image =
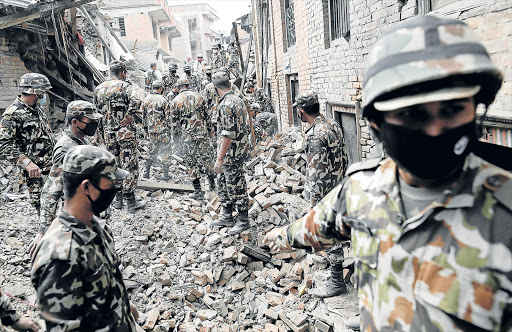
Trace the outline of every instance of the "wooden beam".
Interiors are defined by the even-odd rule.
[[[84,54],[82,54],[74,45],[70,45],[74,51],[74,52],[82,62],[96,78],[96,80],[100,83],[104,82],[106,79],[100,71],[86,58]]]
[[[103,37],[102,34],[97,27],[92,19],[84,6],[79,6],[79,8],[83,14],[86,19],[93,28],[97,34],[98,37],[110,54],[112,58],[116,59],[117,60],[114,54],[109,45]]]
[[[236,22],[232,22],[232,25],[234,32],[235,39],[239,55],[241,68],[243,71],[244,65],[243,56],[241,50],[238,33],[238,30]],[[243,89],[243,85],[240,88]],[[242,83],[243,84],[243,81]]]
[[[194,190],[193,186],[191,185],[186,185],[169,182],[161,182],[149,181],[139,180],[136,187],[139,189],[148,190],[157,190],[159,189],[177,191],[182,191],[193,192]]]
[[[47,12],[52,11],[55,13],[71,8],[85,4],[94,1],[92,0],[78,0],[72,1],[66,0],[63,0],[36,6],[33,8],[18,12],[13,14],[0,17],[0,30],[25,22],[40,18],[46,15]]]
[[[92,102],[92,98],[79,91],[77,91],[78,89],[77,88],[72,86],[61,78],[53,73],[53,72],[49,70],[39,62],[35,62],[39,70],[51,80],[52,80],[69,91],[72,94],[77,96],[86,101]]]

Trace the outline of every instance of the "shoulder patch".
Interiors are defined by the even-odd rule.
[[[348,176],[360,171],[376,169],[379,165],[381,161],[383,158],[378,157],[380,158],[371,158],[364,161],[352,164],[349,166],[344,176]]]

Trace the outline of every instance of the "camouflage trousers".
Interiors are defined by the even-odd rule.
[[[39,217],[41,214],[41,192],[43,188],[47,178],[48,172],[43,173],[41,177],[37,178],[30,178],[27,171],[23,171],[23,173],[29,194],[30,198],[30,203],[36,210]]]
[[[213,166],[214,150],[211,145],[210,141],[206,138],[194,140],[184,140],[182,147],[182,155],[186,165],[189,169],[188,172],[192,181],[201,177],[201,175],[214,176]]]
[[[243,170],[243,162],[235,164],[222,165],[223,172],[217,175],[218,193],[220,197],[221,203],[224,206],[232,203],[238,212],[249,209],[249,199],[247,193],[247,188],[244,171]]]
[[[157,158],[161,161],[162,165],[169,165],[169,163],[172,153],[170,138],[170,134],[165,134],[149,133],[149,158],[156,162]]]
[[[129,172],[130,172],[130,176],[124,181],[123,186],[123,193],[129,193],[134,192],[139,174],[139,169],[137,151],[137,141],[134,139],[125,139],[117,142],[108,142],[107,146],[107,150],[113,154],[116,158],[116,161],[119,167]]]

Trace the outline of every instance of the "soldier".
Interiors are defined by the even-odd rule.
[[[204,67],[205,77],[202,82],[201,87],[201,92],[205,89],[206,85],[212,82],[212,68],[209,64]]]
[[[361,316],[361,331],[399,330],[404,331],[506,331],[512,330],[512,243],[512,230],[509,225],[512,215],[512,175],[471,153],[472,147],[480,135],[483,118],[477,121],[476,105],[490,106],[502,82],[502,76],[468,26],[461,21],[430,16],[417,16],[395,26],[375,42],[368,55],[364,79],[362,113],[380,136],[390,158],[368,160],[349,167],[345,179],[304,217],[291,225],[271,231],[264,240],[273,249],[309,248],[317,251],[331,246],[351,233]]]
[[[217,93],[220,97],[218,108],[218,126],[217,159],[214,166],[218,176],[219,195],[222,203],[222,214],[217,221],[212,222],[211,226],[233,226],[227,233],[231,235],[239,234],[250,227],[248,215],[249,202],[243,165],[249,155],[249,134],[247,114],[241,99],[233,93],[228,73],[224,71],[218,71],[212,78]],[[238,212],[237,220],[235,225],[232,214],[235,207]]]
[[[231,41],[229,46],[228,47],[227,52],[229,55],[229,60],[227,65],[229,70],[233,73],[235,77],[239,77],[241,73],[240,69],[239,68],[239,56],[238,47],[236,46],[234,41]]]
[[[31,281],[37,292],[40,315],[45,320],[47,331],[136,331],[137,309],[129,300],[128,295],[119,266],[121,262],[116,252],[111,229],[94,216],[108,208],[115,196],[116,191],[121,189],[123,180],[131,174],[117,167],[115,156],[103,149],[88,145],[81,145],[71,148],[64,158],[62,175],[65,199],[64,206],[43,237],[32,262]]]
[[[189,196],[194,199],[199,200],[204,198],[200,183],[201,175],[207,175],[209,180],[210,190],[215,190],[215,176],[212,169],[213,159],[213,150],[209,140],[211,123],[210,117],[205,108],[205,102],[203,98],[200,94],[190,90],[190,82],[185,78],[181,78],[177,84],[180,92],[170,105],[173,136],[180,133],[182,138],[183,157],[187,165],[194,189],[194,193]]]
[[[141,107],[145,120],[144,127],[146,135],[149,139],[150,144],[149,155],[146,163],[145,178],[149,178],[151,167],[159,155],[162,161],[163,175],[163,179],[166,181],[170,179],[169,174],[169,163],[171,154],[170,143],[170,127],[171,123],[170,116],[169,102],[166,98],[162,96],[163,90],[161,81],[154,81],[152,87],[152,93],[145,97],[142,102]]]
[[[30,73],[22,76],[19,81],[18,86],[21,94],[4,112],[0,122],[0,155],[23,170],[23,175],[29,191],[32,206],[37,210],[38,215],[40,215],[40,201],[41,191],[52,164],[51,160],[52,150],[55,143],[55,139],[50,127],[48,119],[45,112],[41,106],[46,103],[46,91],[52,88],[47,77],[36,73]]]
[[[320,114],[320,107],[317,94],[311,90],[299,94],[294,104],[297,108],[297,115],[301,121],[309,123],[310,127],[306,132],[305,150],[307,159],[307,168],[305,190],[311,209],[330,191],[340,182],[347,166],[348,160],[341,127],[335,120],[327,118]],[[338,245],[326,251],[330,267],[331,274],[325,286],[316,288],[311,291],[312,296],[323,298],[344,294],[347,290],[343,276],[343,245]]]
[[[150,65],[150,69],[147,73],[146,71],[146,81],[145,79],[146,87],[146,91],[150,91],[153,81],[158,80],[159,78],[157,67],[156,63],[151,63]]]
[[[130,177],[126,179],[123,187],[123,191],[118,192],[114,201],[113,207],[120,210],[123,206],[123,201],[125,198],[129,212],[133,212],[146,206],[146,203],[135,197],[135,188],[139,173],[137,151],[137,139],[136,130],[133,121],[135,115],[140,108],[141,100],[130,83],[125,81],[127,72],[126,66],[122,61],[114,60],[110,64],[111,79],[104,82],[96,87],[94,97],[96,106],[101,110],[104,116],[100,124],[100,132],[108,150],[116,156],[119,165],[131,173]]]
[[[267,134],[263,128],[261,126],[255,119],[261,110],[260,104],[256,103],[252,103],[250,106],[250,115],[252,119],[253,128],[256,144],[261,141],[265,140],[267,138]],[[254,148],[255,145],[251,137],[251,144]]]
[[[190,65],[186,64],[183,68],[183,69],[185,73],[185,77],[190,83],[190,90],[194,92],[200,92],[201,81],[197,74],[193,73],[192,74],[192,69]]]
[[[20,316],[17,312],[12,305],[9,297],[0,289],[0,332],[8,332],[3,326],[9,326],[16,331],[32,331],[36,332],[41,331],[41,327],[38,322],[34,320],[24,316]]]
[[[57,142],[53,150],[52,159],[53,163],[48,176],[41,193],[41,214],[38,232],[34,240],[29,249],[29,256],[31,254],[50,225],[55,218],[58,204],[63,194],[62,173],[62,165],[64,157],[69,150],[73,146],[90,144],[86,136],[94,136],[98,127],[98,122],[102,117],[93,104],[86,101],[77,100],[69,103],[66,112],[66,116],[67,128]]]
[[[163,95],[170,101],[177,95],[177,90],[176,83],[179,78],[180,77],[176,74],[178,67],[179,66],[175,63],[170,63],[168,69],[169,67],[169,74],[163,76],[162,81],[164,91]]]
[[[278,131],[278,122],[277,117],[274,113],[266,112],[260,112],[256,115],[255,119],[258,124],[263,128],[268,136],[270,136],[275,135]]]
[[[227,62],[226,56],[220,44],[214,44],[212,47],[212,62],[211,60],[213,70],[216,71],[220,68],[226,66]]]

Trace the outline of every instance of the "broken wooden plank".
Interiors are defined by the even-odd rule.
[[[36,62],[38,69],[42,71],[44,75],[45,75],[51,80],[52,80],[69,91],[72,94],[77,96],[86,101],[92,102],[93,101],[91,97],[86,95],[83,91],[77,91],[83,87],[75,87],[71,85],[58,76],[48,69],[42,64],[38,62]]]
[[[271,256],[268,254],[263,250],[257,247],[245,244],[241,247],[240,251],[245,254],[252,257],[267,263],[272,261],[271,260]]]
[[[180,184],[169,182],[161,182],[151,181],[139,180],[137,183],[137,187],[138,189],[149,190],[154,190],[163,189],[167,190],[180,191],[193,192],[194,190],[193,186],[192,185],[188,185]]]

